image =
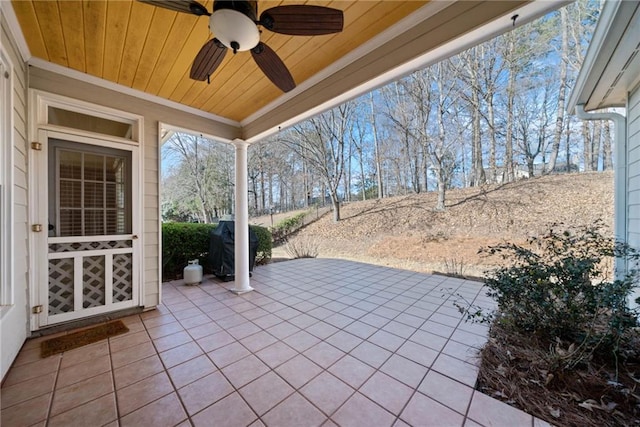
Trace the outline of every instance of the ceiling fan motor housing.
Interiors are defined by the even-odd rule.
[[[233,1],[215,0],[213,7],[213,12],[210,18],[210,29],[219,41],[235,52],[240,51],[246,51],[255,47],[259,42],[259,38],[260,34],[256,24],[257,20],[257,1]]]
[[[224,9],[229,9],[237,11],[242,13],[248,17],[255,22],[257,21],[257,1],[250,1],[242,0],[238,1],[232,0],[233,1],[225,0],[215,0],[213,6],[213,11]]]

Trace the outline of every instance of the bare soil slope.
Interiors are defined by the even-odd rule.
[[[333,224],[330,213],[304,229],[294,238],[306,240],[309,244],[318,246],[319,256],[345,258],[427,272],[436,271],[479,276],[496,261],[477,255],[480,248],[506,241],[523,242],[527,237],[545,232],[552,223],[561,222],[570,225],[588,225],[599,219],[613,229],[613,172],[545,176],[507,184],[454,190],[447,192],[446,211],[435,211],[437,193],[418,194],[344,204],[341,211],[342,221]]]

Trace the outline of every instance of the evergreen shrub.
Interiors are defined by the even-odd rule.
[[[212,270],[208,262],[209,242],[209,233],[216,228],[217,224],[185,223],[162,223],[162,280],[166,281],[182,277],[183,270],[190,260],[198,259],[205,272]],[[258,250],[255,264],[267,264],[271,258],[272,240],[270,231],[264,227],[251,225],[251,229],[255,232],[258,238]]]

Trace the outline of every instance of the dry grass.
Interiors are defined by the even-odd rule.
[[[435,211],[436,193],[417,194],[345,204],[341,211],[343,220],[335,224],[328,215],[301,230],[299,235],[319,239],[319,257],[338,257],[429,272],[434,271],[446,272],[446,261],[455,259],[468,275],[481,276],[487,268],[495,267],[494,261],[478,255],[479,248],[504,242],[523,243],[529,237],[548,230],[548,225],[554,222],[562,222],[573,226],[589,225],[599,218],[612,228],[613,224],[613,172],[547,176],[505,184],[448,191],[446,212]]]

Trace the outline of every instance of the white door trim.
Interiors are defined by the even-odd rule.
[[[132,241],[132,260],[135,266],[134,270],[136,287],[132,300],[125,303],[115,303],[107,307],[94,307],[82,310],[83,315],[90,316],[143,304],[144,288],[142,278],[143,265],[142,222],[141,172],[142,162],[139,145],[76,134],[72,132],[66,132],[40,129],[37,133],[37,142],[41,144],[39,151],[31,150],[29,160],[31,173],[30,199],[32,204],[30,224],[41,224],[43,232],[31,232],[31,241],[30,254],[33,272],[30,289],[32,307],[42,306],[41,313],[31,313],[31,331],[53,324],[48,313],[48,287],[44,285],[48,282],[48,259],[55,259],[58,255],[48,253],[48,244],[64,240],[64,238],[48,238],[47,228],[49,212],[47,192],[49,175],[48,166],[49,139],[55,139],[131,152],[131,234],[121,235],[119,239]],[[55,315],[55,324],[77,318],[77,313]],[[74,241],[99,241],[107,238],[101,236],[75,238]],[[66,254],[67,258],[78,256]],[[109,252],[117,253],[122,251],[114,250]]]

